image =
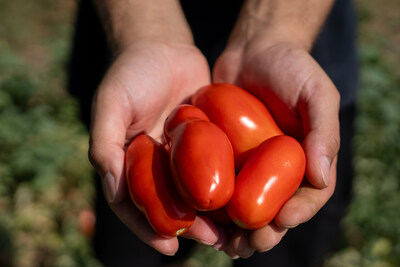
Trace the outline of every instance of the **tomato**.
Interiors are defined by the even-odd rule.
[[[177,106],[169,115],[166,120],[164,124],[164,134],[165,138],[169,143],[170,139],[170,135],[171,131],[177,127],[180,124],[186,121],[200,119],[198,120],[202,120],[209,121],[209,120],[206,114],[200,109],[192,105],[184,104]]]
[[[279,135],[283,134],[270,113],[263,103],[254,96],[242,89],[232,84],[224,83],[217,83],[202,87],[191,97],[192,104],[198,107],[205,112],[209,119],[224,131],[228,137],[232,145],[234,152],[236,165],[236,169],[240,170],[252,150],[265,140],[273,136]]]
[[[231,199],[226,208],[229,215],[233,221],[240,227],[247,229],[259,229],[271,222],[285,202],[293,195],[300,185],[305,172],[306,161],[305,154],[300,144],[294,138],[284,135],[270,138],[263,142],[251,155],[239,173],[236,180],[235,191]]]
[[[142,134],[135,138],[126,151],[126,174],[128,187],[131,198],[134,203],[146,216],[150,224],[157,233],[165,237],[172,237],[180,235],[190,228],[195,219],[196,211],[183,202],[179,196],[174,186],[169,166],[169,157],[164,147],[149,136]]]
[[[180,124],[170,133],[171,141],[171,147],[170,162],[176,187],[182,198],[190,205],[198,210],[214,210],[223,207],[229,200],[233,193],[235,180],[235,172],[233,151],[230,143],[226,135],[214,124],[208,121],[202,120],[189,120]]]

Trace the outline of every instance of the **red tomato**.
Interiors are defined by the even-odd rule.
[[[169,157],[164,147],[149,136],[142,134],[135,138],[126,151],[126,174],[128,187],[132,201],[146,216],[149,222],[155,231],[162,236],[167,237],[172,237],[180,235],[190,228],[195,219],[196,211],[183,202],[179,196],[174,186],[169,167]]]
[[[228,137],[232,145],[234,152],[236,165],[236,169],[240,170],[246,160],[252,149],[256,147],[265,140],[273,136],[284,134],[277,125],[272,116],[263,103],[254,96],[242,89],[234,85],[226,83],[218,83],[205,86],[199,89],[192,97],[192,104],[198,107],[205,112],[209,119],[224,131]]]
[[[199,120],[191,120],[180,124],[171,133],[171,167],[176,187],[182,198],[193,207],[199,210],[214,210],[223,207],[229,200],[233,193],[235,180],[234,159],[232,148],[228,139],[221,129],[209,121]]]
[[[199,119],[200,120],[210,121],[209,120],[207,116],[203,111],[196,107],[192,105],[186,104],[182,104],[177,107],[170,113],[165,122],[164,127],[164,135],[168,143],[170,140],[170,135],[171,131],[177,127],[180,124],[186,121]]]
[[[231,199],[226,208],[229,215],[234,222],[240,227],[247,229],[259,229],[271,222],[280,209],[289,198],[293,195],[300,185],[305,172],[306,161],[305,154],[300,144],[294,138],[284,135],[273,137],[263,142],[252,154],[247,161],[238,175],[236,180],[235,191]]]

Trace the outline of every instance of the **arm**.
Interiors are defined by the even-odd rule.
[[[336,179],[336,158],[340,143],[338,114],[340,97],[337,90],[327,75],[309,54],[311,48],[329,12],[333,1],[320,1],[316,0],[300,1],[248,0],[244,4],[225,51],[217,61],[213,71],[213,80],[235,83],[257,96],[266,104],[284,132],[303,141],[303,147],[307,156],[306,183],[304,183],[294,196],[282,207],[274,222],[262,229],[251,232],[237,230],[232,237],[217,241],[218,247],[233,257],[249,257],[255,250],[262,251],[269,250],[279,242],[288,229],[308,220],[326,203],[333,193]]]
[[[229,41],[228,48],[242,48],[252,42],[257,41],[265,42],[265,45],[272,44],[276,42],[287,42],[294,43],[300,47],[308,51],[312,48],[313,43],[326,19],[334,1],[333,0],[323,1],[314,0],[298,1],[288,0],[284,1],[274,0],[246,0],[243,6],[236,24],[233,30]]]
[[[124,167],[125,148],[135,136],[144,131],[156,139],[161,140],[163,123],[166,117],[174,107],[187,99],[198,87],[209,83],[209,72],[206,60],[193,44],[192,36],[178,2],[174,0],[157,1],[153,0],[94,0],[101,17],[115,57],[100,85],[93,100],[89,155],[91,161],[101,177],[105,195],[111,208],[122,221],[144,242],[166,255],[173,255],[179,247],[177,238],[168,239],[158,236],[130,200],[125,182]],[[186,236],[207,244],[213,244],[217,239],[217,232],[212,224],[199,216]]]
[[[151,41],[169,43],[179,43],[193,45],[193,39],[190,30],[180,6],[179,1],[175,0],[167,0],[163,1],[149,0],[144,1],[136,0],[125,0],[121,1],[113,0],[93,0],[101,19],[111,46],[114,51],[122,51],[134,43]]]

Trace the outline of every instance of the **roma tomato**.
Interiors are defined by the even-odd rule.
[[[157,233],[165,237],[174,237],[180,235],[190,228],[195,219],[196,211],[183,202],[179,196],[174,186],[170,171],[168,154],[163,146],[149,136],[142,134],[135,138],[126,151],[126,174],[128,187],[131,198],[134,203],[146,216],[150,224]]]
[[[190,205],[198,210],[214,210],[223,207],[230,199],[234,191],[235,175],[233,150],[228,139],[221,129],[211,122],[203,120],[191,120],[180,124],[170,133],[171,141],[171,145],[170,162],[176,187],[182,198]]]
[[[224,131],[228,137],[232,145],[234,152],[236,165],[236,169],[240,170],[251,151],[261,143],[270,137],[283,134],[270,113],[262,102],[246,91],[232,84],[224,83],[217,83],[202,87],[191,97],[192,104],[198,107],[205,112],[209,119]]]
[[[180,124],[186,121],[195,120],[199,119],[200,120],[210,121],[209,120],[207,116],[203,111],[196,107],[192,105],[187,104],[183,104],[178,106],[169,114],[164,124],[164,135],[167,142],[170,142],[170,137],[171,131],[177,127]]]
[[[293,195],[300,185],[305,172],[306,160],[305,154],[300,144],[294,138],[284,135],[270,138],[263,142],[252,154],[247,161],[238,175],[236,180],[235,191],[231,199],[226,208],[229,215],[233,221],[240,227],[247,229],[259,229],[271,222],[280,209],[289,198]]]

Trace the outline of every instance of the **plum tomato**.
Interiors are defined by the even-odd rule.
[[[198,210],[214,210],[222,207],[228,202],[232,195],[234,190],[235,176],[234,157],[231,145],[227,137],[221,129],[211,122],[203,120],[188,120],[176,126],[174,130],[170,132],[171,144],[170,163],[176,187],[182,198],[190,205]]]
[[[202,120],[209,121],[208,117],[207,116],[203,111],[196,107],[192,105],[186,104],[182,104],[173,109],[172,111],[167,118],[164,124],[164,135],[167,142],[171,141],[170,140],[170,135],[171,131],[177,127],[180,124],[186,121],[193,120],[198,120],[196,119]]]
[[[180,197],[173,184],[169,164],[169,157],[164,147],[148,135],[143,134],[136,137],[129,146],[126,152],[125,160],[127,184],[131,198],[137,208],[145,214],[149,223],[158,234],[165,237],[174,237],[182,234],[188,230],[194,222],[196,215],[196,210],[188,206]]]
[[[285,135],[279,135],[266,140],[258,147],[254,151],[248,159],[239,173],[236,181],[234,193],[229,203],[227,204],[226,209],[233,222],[242,228],[249,229],[259,229],[271,222],[284,204],[296,191],[300,185],[304,176],[306,164],[306,158],[302,147],[295,138]]]
[[[264,104],[257,98],[246,91],[232,84],[226,83],[215,83],[201,88],[191,97],[192,104],[204,111],[208,118],[225,132],[229,139],[232,145],[235,157],[236,171],[240,170],[252,150],[265,140],[273,136],[284,134],[274,120],[272,116]]]

